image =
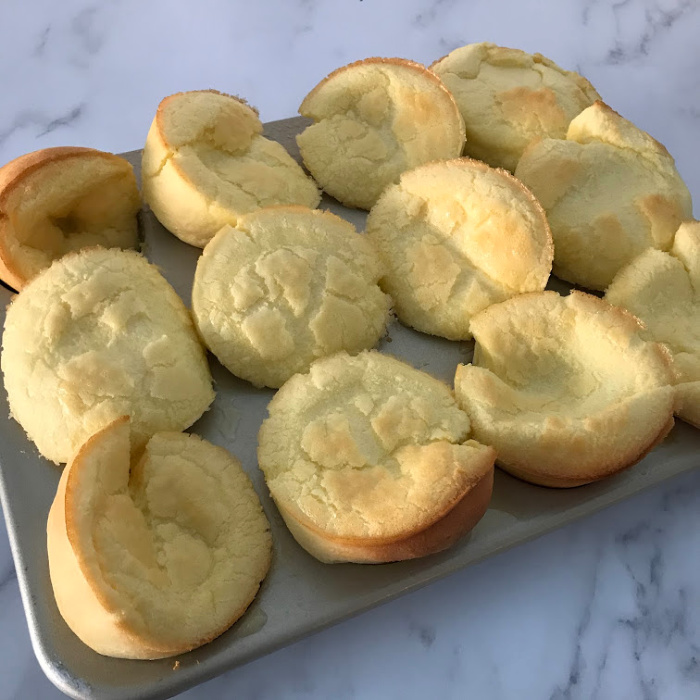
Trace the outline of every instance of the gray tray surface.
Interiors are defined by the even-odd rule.
[[[165,698],[315,631],[422,586],[475,562],[559,527],[695,467],[699,463],[700,432],[678,421],[669,438],[636,466],[622,474],[599,483],[571,490],[554,490],[528,485],[497,470],[492,506],[472,533],[449,551],[420,560],[376,566],[347,565],[323,566],[300,548],[290,536],[269,497],[256,461],[256,437],[273,390],[258,390],[231,375],[210,357],[218,395],[212,408],[191,430],[237,454],[251,477],[273,529],[274,557],[271,571],[252,607],[232,629],[210,644],[175,659],[145,662],[112,659],[100,656],[82,644],[65,625],[55,605],[48,574],[45,531],[47,516],[61,470],[40,457],[17,423],[7,419],[0,420],[0,493],[34,651],[45,673],[60,690],[75,698],[126,699]],[[379,349],[397,356],[451,384],[457,363],[470,361],[473,344],[450,342],[418,333],[393,322]],[[183,243],[163,229],[148,210],[141,215],[145,254],[157,265],[189,306],[193,270],[200,251]],[[297,118],[267,124],[266,135],[279,141],[298,157],[294,137],[307,122]],[[363,228],[365,215],[324,198],[322,205]],[[0,320],[4,325],[5,308],[12,294],[0,287]],[[0,394],[0,415],[9,414],[4,390]],[[126,154],[138,171],[139,151]],[[567,288],[554,280],[553,287],[562,291]]]

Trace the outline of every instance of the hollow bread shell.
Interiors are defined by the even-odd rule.
[[[239,462],[223,449],[194,436],[180,433],[159,433],[152,437],[141,454],[130,454],[128,419],[124,416],[89,438],[63,472],[48,518],[47,541],[51,582],[61,615],[82,641],[100,654],[122,658],[153,659],[184,653],[213,639],[230,627],[250,605],[270,565],[271,545],[269,526],[254,490]]]
[[[18,291],[33,277],[63,254],[98,244],[107,247],[132,248],[138,244],[137,213],[142,205],[131,163],[118,156],[90,148],[74,147],[57,147],[38,150],[18,157],[0,168],[0,279]]]

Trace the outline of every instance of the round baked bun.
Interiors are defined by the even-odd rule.
[[[401,321],[420,331],[455,340],[471,338],[470,321],[474,314],[491,305],[523,292],[544,290],[551,271],[553,252],[552,240],[545,214],[536,199],[522,184],[506,171],[494,169],[479,161],[463,158],[424,165],[402,174],[399,184],[389,186],[372,209],[367,220],[367,233],[380,252],[387,271],[380,284],[393,298],[397,315]]]
[[[180,239],[194,246],[203,247],[224,224],[235,225],[240,216],[264,206],[279,204],[299,204],[314,208],[320,202],[320,194],[315,184],[281,145],[262,136],[263,126],[256,111],[241,99],[212,90],[179,93],[168,97],[160,103],[148,134],[142,158],[143,196],[160,222]]]
[[[577,73],[565,70],[540,54],[530,54],[520,50],[502,47],[489,43],[475,43],[458,48],[431,66],[454,96],[465,123],[466,131],[465,154],[481,160],[493,166],[514,170],[523,152],[530,142],[542,138],[564,139],[571,120],[600,97],[591,84]]]
[[[179,433],[156,433],[142,450],[131,452],[128,417],[121,418],[102,429],[83,444],[63,473],[48,517],[47,543],[51,581],[59,611],[71,630],[94,651],[107,656],[137,659],[155,659],[184,653],[217,637],[241,617],[254,598],[272,560],[269,525],[256,494],[239,461],[226,451],[194,435]]]
[[[186,307],[158,270],[134,251],[93,248],[65,256],[32,280],[8,307],[5,323],[1,365],[11,413],[45,457],[57,463],[66,462],[89,437],[121,415],[132,416],[132,439],[136,447],[157,431],[183,429],[195,422],[210,405],[214,397],[208,363]]]
[[[347,206],[370,209],[386,186],[397,181],[402,172],[429,161],[456,157],[461,154],[464,143],[464,125],[453,97],[434,73],[420,64],[401,59],[369,58],[337,69],[323,80],[306,96],[299,109],[301,115],[313,119],[314,123],[296,138],[305,165],[324,190]]]
[[[442,382],[391,357],[370,350],[352,358],[344,353],[316,361],[307,374],[296,374],[279,391],[268,406],[269,414],[259,433],[258,460],[278,509],[294,537],[308,552],[323,562],[381,563],[414,558],[444,550],[472,528],[483,515],[491,498],[495,450],[468,439],[470,426],[468,417],[457,407],[452,392]]]
[[[198,262],[193,289],[192,305],[196,323],[203,340],[224,366],[236,375],[258,386],[278,387],[295,373],[307,371],[312,360],[344,350],[352,354],[373,347],[385,331],[391,301],[378,287],[381,268],[372,244],[349,223],[331,213],[297,206],[264,208],[241,218],[236,228],[224,227],[206,247]]]
[[[64,254],[89,246],[100,245],[105,247],[134,248],[138,242],[137,217],[141,203],[134,172],[129,162],[113,154],[82,147],[58,147],[39,150],[19,157],[0,168],[0,279],[18,291],[34,276]]]
[[[605,290],[617,272],[639,254],[650,247],[668,251],[680,222],[692,218],[692,204],[690,194],[675,167],[674,160],[662,145],[601,102],[597,102],[571,121],[565,140],[545,139],[527,147],[514,174],[529,187],[545,209],[553,235],[555,250],[553,273],[562,279],[595,290]]]
[[[624,307],[642,320],[647,327],[642,336],[665,344],[671,351],[678,376],[676,415],[700,429],[700,222],[694,221],[682,224],[676,233],[672,248],[668,253],[653,249],[648,249],[617,274],[606,293],[606,300],[613,304]]]
[[[536,484],[555,487],[574,487],[606,477],[634,464],[667,435],[673,424],[674,397],[672,362],[667,351],[658,344],[641,339],[641,323],[629,313],[592,296],[576,291],[565,297],[551,291],[518,296],[487,309],[473,319],[472,326],[476,342],[474,365],[458,366],[454,384],[459,405],[471,416],[474,439],[493,445],[498,454],[498,465],[513,475]]]

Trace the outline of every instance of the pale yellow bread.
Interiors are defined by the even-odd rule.
[[[110,153],[82,147],[58,147],[39,150],[19,157],[0,168],[0,279],[18,291],[36,274],[50,265],[52,261],[69,252],[93,245],[124,248],[136,247],[138,242],[137,215],[141,202],[132,166],[124,159]]]
[[[506,171],[491,168],[482,162],[462,158],[427,164],[402,174],[399,184],[389,186],[372,209],[367,220],[367,234],[380,251],[387,270],[380,284],[393,298],[397,315],[401,321],[421,331],[455,340],[471,338],[470,321],[474,314],[491,305],[523,292],[543,290],[551,273],[553,245],[545,214],[536,199],[522,184]]]
[[[374,204],[385,187],[397,181],[402,172],[429,161],[460,156],[464,143],[464,125],[453,97],[434,73],[420,64],[401,59],[369,58],[337,69],[323,80],[306,96],[299,109],[301,115],[313,119],[314,123],[296,137],[305,165],[323,189],[345,205],[368,209]]]
[[[456,49],[431,65],[454,96],[465,123],[466,133],[465,154],[483,161],[492,166],[514,170],[523,152],[530,142],[543,138],[564,139],[571,120],[600,97],[589,81],[577,73],[565,70],[541,54],[530,54],[518,49],[507,48],[484,42],[467,45]]]
[[[367,351],[353,357],[343,353],[314,362],[307,374],[297,374],[286,383],[268,405],[269,417],[262,423],[258,443],[258,459],[272,496],[295,539],[315,557],[326,562],[378,563],[419,557],[445,549],[471,529],[485,512],[491,496],[495,450],[469,439],[470,424],[467,415],[459,409],[449,388],[429,375],[377,351]]]
[[[606,300],[613,304],[624,307],[641,319],[647,327],[642,336],[665,344],[671,351],[678,376],[677,392],[678,398],[676,416],[700,428],[700,222],[694,221],[682,224],[676,233],[672,247],[668,253],[653,249],[648,249],[617,274],[606,293]]]
[[[33,279],[13,300],[6,313],[1,364],[11,413],[45,457],[57,463],[67,462],[81,444],[97,431],[121,415],[131,415],[134,445],[143,444],[152,433],[165,430],[182,430],[197,420],[212,402],[214,395],[208,364],[185,305],[158,271],[136,252],[92,247],[63,257]]]
[[[279,204],[297,204],[314,207],[320,202],[320,194],[315,184],[280,144],[262,136],[263,127],[256,111],[241,99],[212,90],[179,93],[167,97],[160,103],[148,134],[142,158],[143,195],[158,220],[177,237],[194,246],[203,247],[223,225],[236,225],[240,216],[264,206]]]
[[[47,543],[51,581],[59,611],[73,632],[87,645],[102,655],[136,659],[154,659],[184,653],[217,637],[241,617],[254,598],[272,560],[269,525],[254,490],[239,461],[224,449],[195,436],[181,433],[156,433],[142,450],[130,452],[129,419],[121,418],[101,430],[83,445],[63,472],[48,518]]]
[[[647,248],[670,249],[675,232],[682,221],[692,218],[692,204],[690,194],[675,167],[674,160],[663,146],[601,102],[596,102],[571,122],[565,139],[545,139],[533,144],[524,153],[514,174],[532,190],[546,211],[554,241],[555,250],[553,273],[564,280],[595,290],[605,290],[619,270]]]
[[[495,446],[499,466],[518,477],[545,486],[568,487],[588,483],[625,469],[643,457],[672,428],[675,397],[671,357],[663,346],[642,339],[640,321],[626,311],[587,294],[574,292],[565,297],[550,291],[519,296],[488,308],[472,320],[476,345],[473,365],[458,366],[455,379],[457,402],[470,415],[474,438]]]
[[[372,244],[349,223],[330,213],[297,206],[264,208],[241,218],[236,228],[224,227],[206,247],[198,262],[193,289],[193,312],[198,329],[207,346],[230,371],[258,386],[278,387],[296,372],[305,372],[313,360],[343,350],[353,354],[374,346],[385,331],[391,301],[377,286],[382,269]]]

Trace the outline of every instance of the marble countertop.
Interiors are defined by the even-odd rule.
[[[253,2],[202,0],[196,3],[124,0],[4,0],[0,37],[0,164],[30,150],[53,145],[85,145],[118,152],[141,147],[159,100],[174,91],[211,87],[243,96],[269,121],[294,115],[303,96],[327,73],[343,64],[372,55],[400,56],[428,63],[462,44],[486,40],[543,54],[589,78],[610,105],[666,145],[693,194],[700,198],[700,8],[698,0],[543,0],[537,3],[442,0],[283,0]],[[184,693],[188,700],[235,698],[413,698],[686,699],[700,697],[700,472],[695,472],[318,634]],[[0,526],[0,698],[63,698],[42,674],[32,652],[4,525]]]

